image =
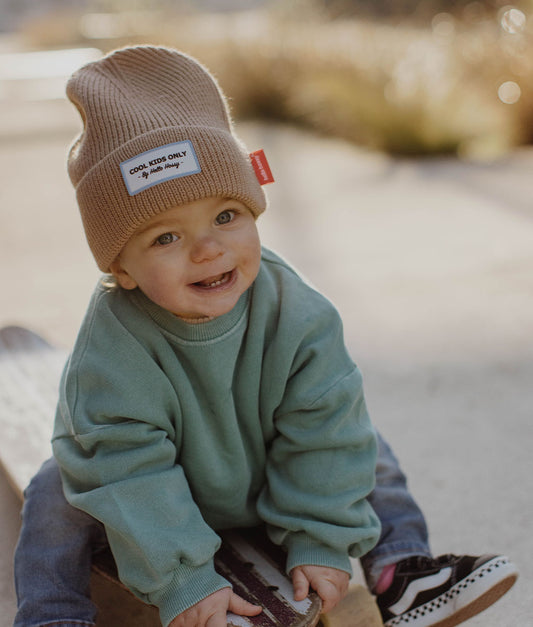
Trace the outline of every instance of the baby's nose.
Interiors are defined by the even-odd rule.
[[[191,248],[190,254],[191,258],[195,263],[199,263],[211,260],[222,254],[224,249],[220,242],[214,236],[205,236],[196,239]]]

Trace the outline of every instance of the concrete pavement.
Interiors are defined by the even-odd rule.
[[[532,567],[531,503],[533,390],[533,149],[523,149],[494,164],[465,164],[452,159],[398,160],[282,126],[243,124],[239,130],[249,149],[265,148],[277,182],[268,188],[270,208],[259,221],[264,243],[282,253],[337,304],[344,318],[348,346],[365,375],[367,399],[374,421],[395,448],[411,481],[411,487],[427,515],[435,552],[505,552],[518,564],[522,576],[514,588],[492,608],[467,623],[473,627],[518,627],[533,625],[529,604],[533,598]],[[65,348],[71,345],[98,274],[86,246],[64,164],[66,148],[78,124],[76,115],[64,101],[51,101],[0,109],[0,278],[2,289],[0,324],[25,324]],[[18,526],[18,503],[0,478],[0,627],[11,626],[15,603],[11,575],[11,559]]]

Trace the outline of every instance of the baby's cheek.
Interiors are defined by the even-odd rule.
[[[172,299],[174,292],[171,287],[167,286],[158,282],[151,282],[141,288],[144,294],[153,302],[165,309],[171,309],[173,304],[175,304]]]

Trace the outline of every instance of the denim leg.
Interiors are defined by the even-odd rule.
[[[25,500],[22,513],[22,527],[15,554],[15,580],[18,602],[18,610],[13,627],[39,627],[52,626],[70,627],[91,626],[95,624],[96,609],[90,598],[90,573],[92,549],[95,545],[107,542],[103,526],[87,514],[71,506],[64,497],[59,471],[55,459],[49,459],[42,466],[25,491]]]
[[[382,529],[378,545],[360,560],[369,589],[373,589],[383,568],[412,555],[431,555],[428,540],[428,532],[423,514],[408,490],[406,478],[399,466],[398,462],[391,449],[378,432],[378,456],[376,472],[376,486],[369,497],[369,501],[381,522]]]

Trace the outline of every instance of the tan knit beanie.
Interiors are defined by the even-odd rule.
[[[99,268],[105,271],[140,225],[152,216],[177,205],[208,197],[228,197],[241,201],[257,216],[266,208],[266,199],[247,152],[234,133],[223,94],[211,74],[191,57],[170,49],[145,46],[121,49],[76,71],[67,83],[67,95],[80,112],[85,127],[70,149],[68,157],[68,172],[74,186],[88,242]]]

